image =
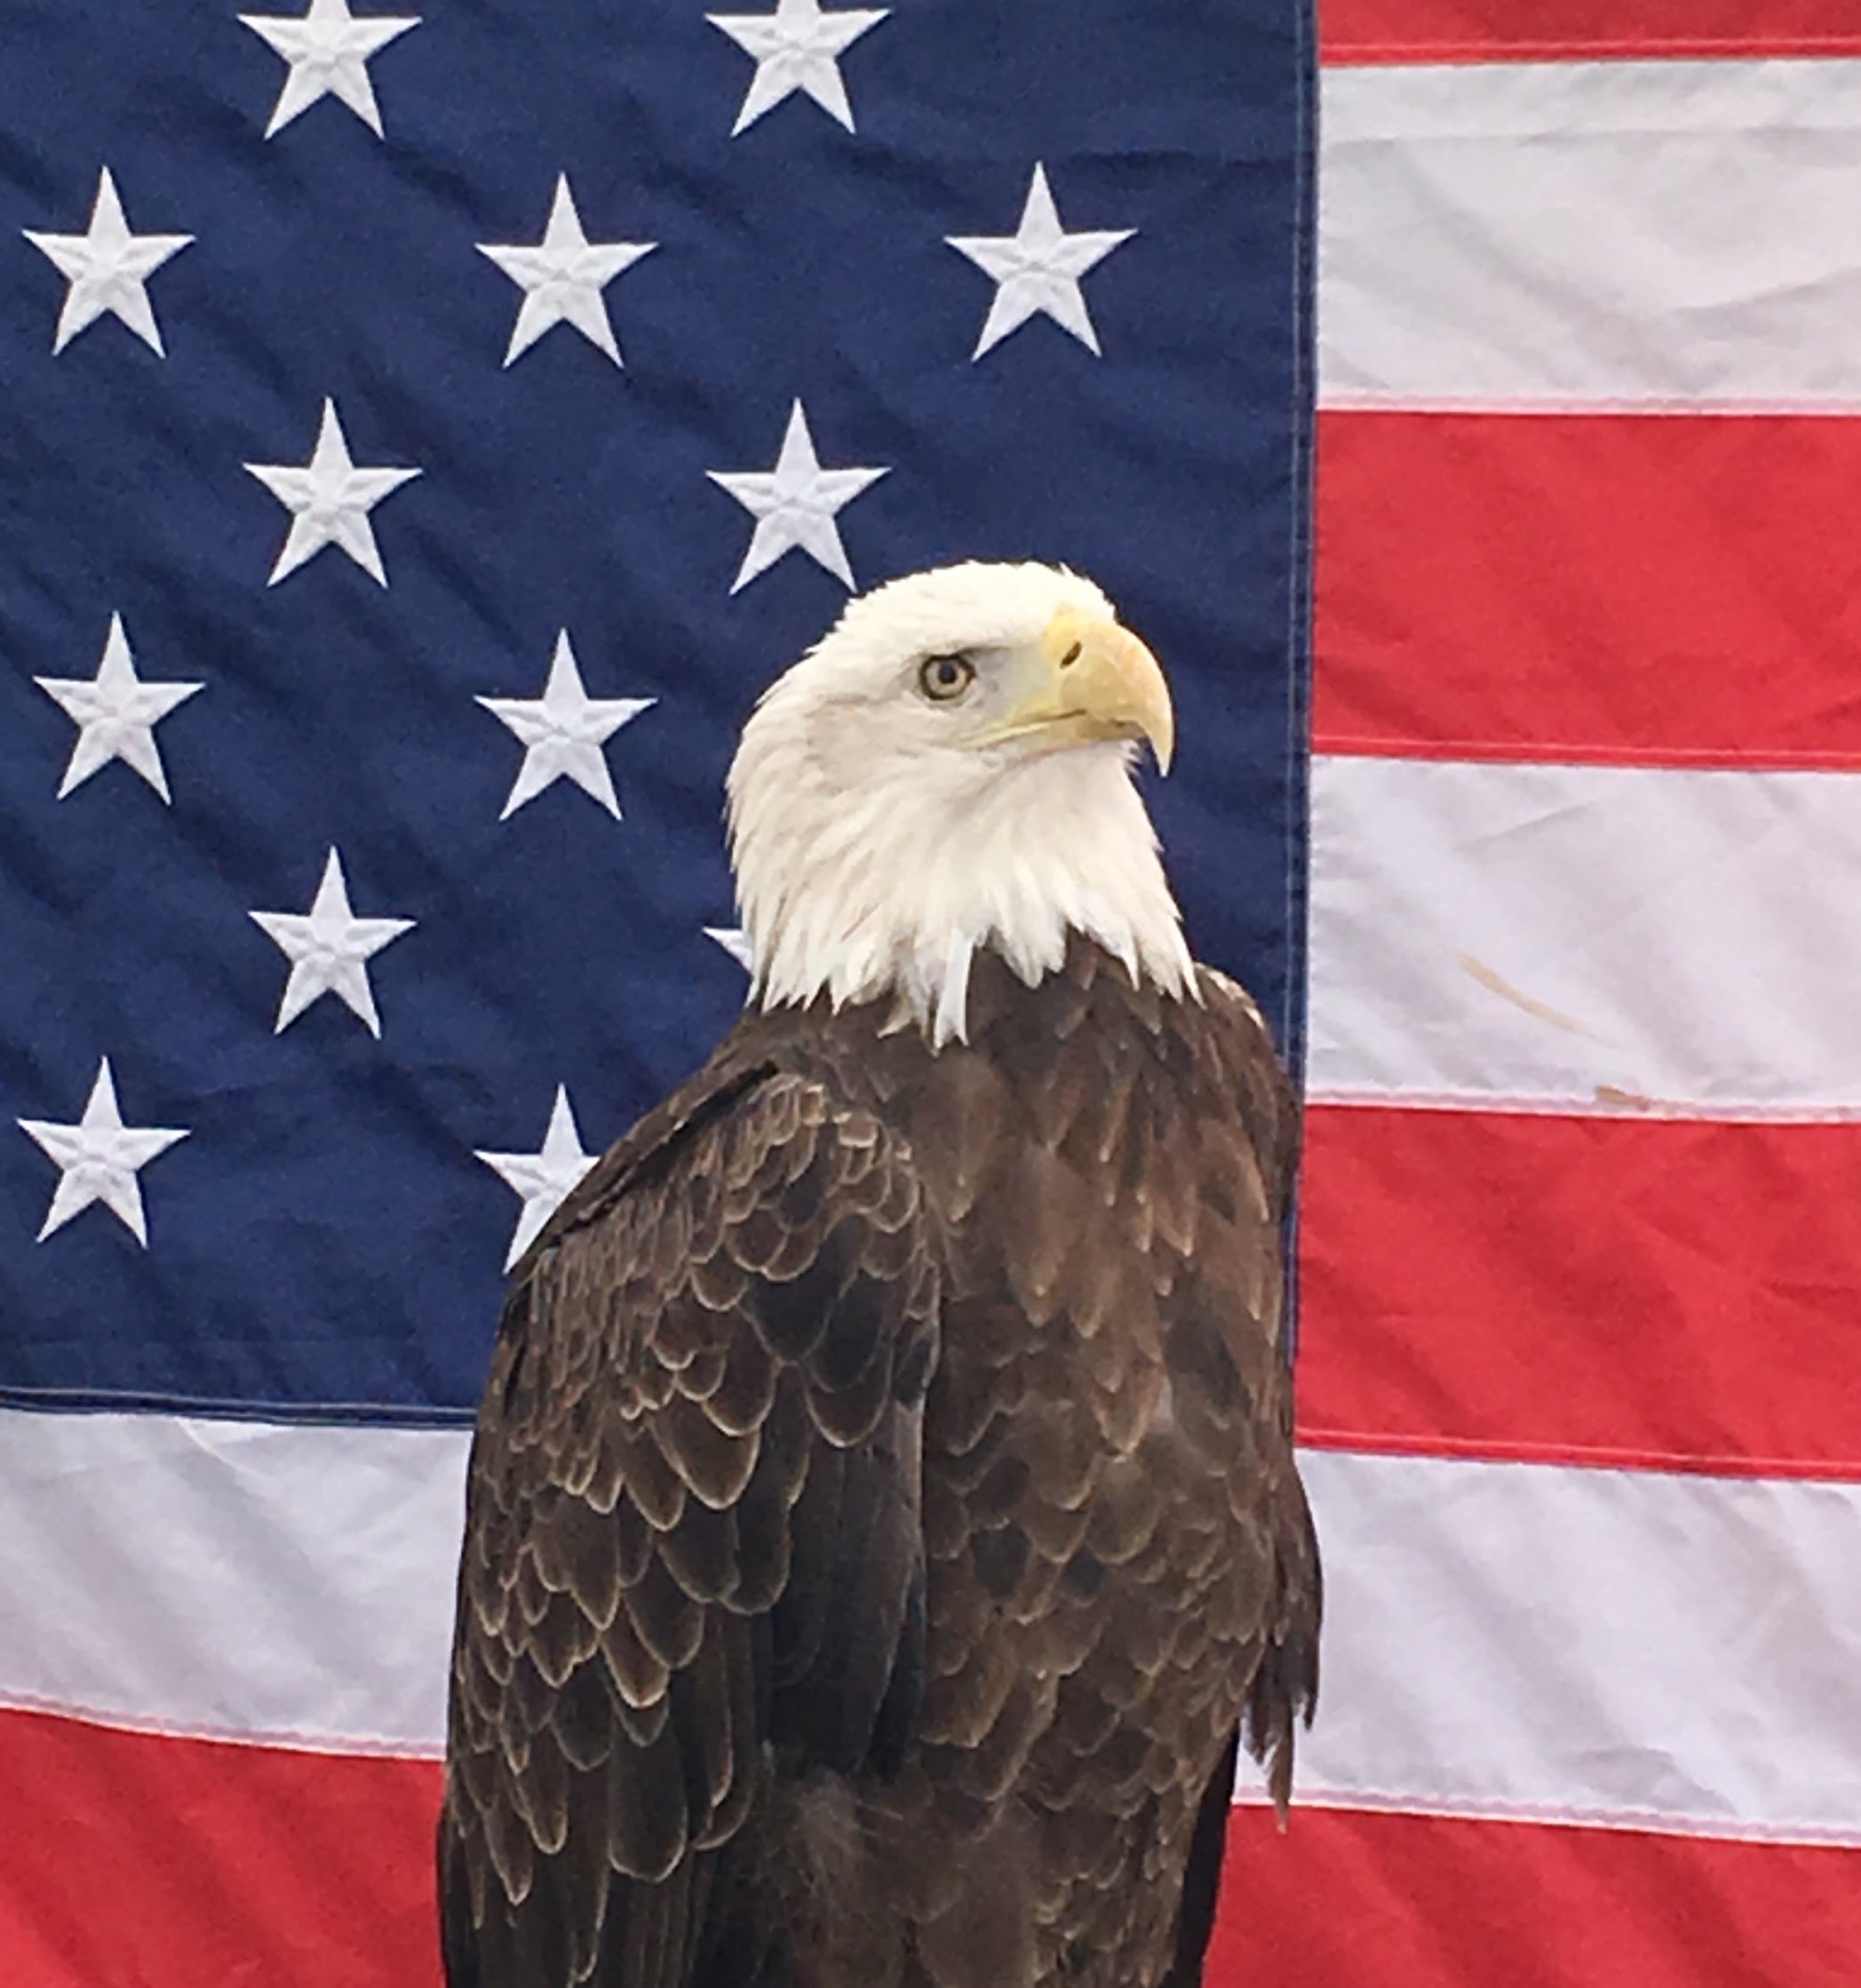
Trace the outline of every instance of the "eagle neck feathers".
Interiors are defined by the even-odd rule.
[[[1063,966],[1070,940],[1087,939],[1166,996],[1199,999],[1190,954],[1126,749],[1113,744],[1031,758],[1007,772],[987,754],[951,755],[932,770],[917,761],[895,784],[865,767],[856,795],[836,785],[840,762],[813,752],[809,735],[767,726],[733,776],[733,849],[742,916],[753,961],[751,1001],[766,1009],[804,1006],[823,995],[835,1010],[890,1000],[893,1027],[918,1027],[934,1048],[969,1039],[971,968],[980,955],[996,954],[1025,986],[1036,987]]]

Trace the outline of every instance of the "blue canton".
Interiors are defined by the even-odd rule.
[[[705,1055],[743,1001],[720,815],[728,756],[757,691],[831,624],[850,589],[958,557],[1043,558],[1092,574],[1165,663],[1178,702],[1179,771],[1150,795],[1197,952],[1247,981],[1296,1049],[1302,895],[1311,28],[1303,1],[902,0],[889,10],[753,0],[715,14],[666,0],[359,9],[342,0],[274,0],[264,15],[193,0],[14,0],[0,33],[0,1399],[419,1419],[465,1416],[478,1396],[507,1258],[600,1150]]]

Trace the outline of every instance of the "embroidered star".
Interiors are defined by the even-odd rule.
[[[477,244],[481,253],[494,261],[524,292],[504,363],[507,367],[555,324],[568,322],[620,367],[622,361],[602,293],[608,282],[658,246],[652,243],[591,243],[587,239],[565,173],[557,181],[552,209],[541,243],[536,246]]]
[[[352,17],[346,0],[310,0],[307,12],[300,17],[239,16],[243,24],[260,36],[290,67],[264,137],[268,139],[325,95],[334,95],[381,138],[385,132],[366,63],[390,43],[419,24],[419,17]]]
[[[332,847],[317,892],[307,915],[253,911],[249,914],[282,950],[291,965],[274,1026],[274,1033],[282,1032],[319,998],[334,992],[378,1039],[382,1030],[365,965],[373,955],[413,926],[416,921],[395,918],[361,918],[352,912],[338,852]]]
[[[823,469],[818,460],[801,401],[793,403],[778,459],[769,473],[708,473],[712,480],[735,497],[757,521],[747,551],[730,591],[734,594],[792,549],[799,548],[851,590],[855,584],[835,521],[837,515],[851,500],[889,472],[887,468]]]
[[[477,1150],[473,1156],[493,1169],[521,1197],[522,1206],[504,1266],[508,1272],[517,1262],[555,1211],[595,1163],[596,1157],[584,1150],[565,1085],[559,1085],[542,1149],[535,1154],[505,1154]]]
[[[113,613],[98,673],[92,680],[34,679],[80,728],[57,798],[62,799],[113,759],[123,759],[168,803],[171,799],[154,733],[155,724],[204,686],[199,682],[150,682],[139,679],[119,615]]]
[[[1137,230],[1066,231],[1062,227],[1043,165],[1036,163],[1017,233],[1008,237],[946,237],[946,241],[996,282],[998,289],[972,358],[974,362],[1038,314],[1047,315],[1098,355],[1101,350],[1080,288],[1080,279]]]
[[[617,821],[622,815],[602,747],[611,734],[650,707],[653,698],[595,700],[586,694],[567,631],[559,632],[546,686],[541,698],[526,700],[480,696],[475,700],[497,718],[526,747],[525,755],[499,819],[505,819],[561,778],[568,778],[600,804]]]
[[[418,468],[358,467],[353,462],[333,401],[325,399],[316,447],[306,466],[244,465],[292,514],[292,522],[266,584],[274,584],[310,560],[326,545],[336,545],[385,588],[388,582],[369,520],[370,512],[389,494],[422,473]]]
[[[95,1202],[102,1202],[147,1249],[147,1226],[138,1176],[141,1168],[190,1133],[185,1128],[126,1128],[121,1117],[108,1058],[102,1059],[81,1120],[75,1126],[20,1118],[17,1122],[60,1170],[60,1177],[36,1240],[42,1242]]]
[[[106,314],[115,315],[158,355],[166,355],[146,286],[153,273],[195,238],[187,235],[133,235],[130,231],[111,172],[102,169],[87,232],[80,236],[22,230],[27,239],[53,264],[68,285],[54,335],[53,354],[61,353],[71,339]]]
[[[705,17],[756,60],[757,67],[731,134],[736,137],[790,95],[802,91],[849,131],[855,128],[838,60],[851,44],[887,16],[889,9],[823,11],[816,0],[778,0],[774,13],[763,15],[714,14]]]
[[[753,970],[753,956],[747,934],[740,927],[704,927],[704,935],[713,941],[721,950],[747,972]]]

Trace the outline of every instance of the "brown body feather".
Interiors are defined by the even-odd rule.
[[[884,1031],[879,1010],[747,1016],[705,1069],[608,1154],[551,1223],[514,1280],[473,1450],[454,1663],[440,1878],[451,1988],[1192,1988],[1201,1976],[1237,1729],[1285,1797],[1294,1720],[1316,1689],[1317,1552],[1292,1460],[1279,1241],[1296,1141],[1295,1106],[1258,1015],[1236,989],[1205,972],[1201,1004],[1165,999],[1078,939],[1062,970],[1030,990],[990,957],[974,965],[967,1043],[931,1054],[916,1030]]]

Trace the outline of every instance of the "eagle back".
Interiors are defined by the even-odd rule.
[[[707,1068],[606,1156],[539,1237],[514,1278],[474,1446],[455,1652],[441,1885],[452,1988],[594,1979],[623,1988],[755,1988],[798,1979],[981,1988],[1052,1979],[1193,1987],[1206,1941],[1237,1724],[1285,1799],[1294,1719],[1316,1691],[1316,1547],[1292,1462],[1280,1244],[1297,1142],[1297,1109],[1258,1012],[1237,987],[1204,970],[1196,1002],[1164,998],[1088,942],[1074,941],[1062,970],[1029,990],[990,955],[972,969],[966,1040],[937,1050],[874,1007],[747,1015]],[[911,1931],[867,1927],[879,1897]]]

